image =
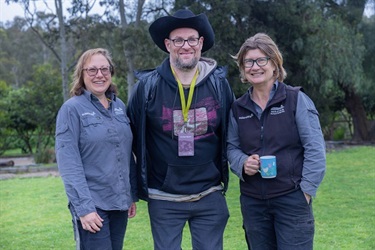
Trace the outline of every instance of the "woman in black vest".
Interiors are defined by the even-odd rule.
[[[250,87],[246,93],[233,103],[230,118],[228,136],[228,157],[232,171],[240,178],[241,206],[243,218],[243,225],[249,249],[256,250],[276,249],[280,250],[313,249],[314,225],[314,219],[312,209],[312,199],[316,194],[317,188],[324,177],[326,161],[325,154],[325,145],[319,121],[318,113],[312,100],[302,92],[300,87],[293,87],[283,83],[287,73],[283,67],[283,58],[274,41],[267,34],[259,33],[246,40],[234,57],[241,73],[241,80],[246,83],[250,83]],[[260,168],[260,156],[271,155],[276,156],[277,174],[275,178],[263,178],[259,172]]]

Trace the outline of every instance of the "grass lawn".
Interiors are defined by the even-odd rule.
[[[350,250],[375,249],[375,166],[374,161],[375,147],[356,147],[350,149],[329,153],[327,157],[327,172],[313,205],[316,223],[315,250],[331,250]],[[67,202],[62,182],[59,177],[49,177],[45,178],[13,179],[0,181],[0,249],[9,250],[17,249],[21,250],[58,249],[74,249],[75,244],[73,237],[70,214],[66,206]],[[238,178],[232,174],[227,199],[230,216],[225,232],[224,249],[233,250],[247,249],[241,224],[242,218],[240,212]],[[151,250],[153,246],[148,217],[146,203],[141,201],[137,205],[137,216],[129,221],[125,240],[124,249],[135,250]],[[184,233],[183,249],[191,249],[190,236],[186,226]]]

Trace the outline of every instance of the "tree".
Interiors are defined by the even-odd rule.
[[[64,101],[68,100],[69,95],[68,84],[68,79],[67,58],[67,48],[66,39],[65,24],[63,14],[63,7],[62,0],[55,0],[55,4],[56,12],[58,19],[58,23],[60,39],[60,66],[62,78],[62,93]]]
[[[15,18],[13,22],[6,28],[0,28],[0,79],[6,82],[9,87],[20,88],[26,81],[30,79],[32,72],[32,67],[37,63],[43,63],[51,59],[51,55],[43,45],[39,41],[31,29],[26,27],[26,20],[19,18]]]
[[[370,119],[375,120],[375,98],[374,100],[375,92],[375,57],[372,55],[375,55],[375,43],[372,41],[375,41],[375,14],[368,18],[365,17],[362,24],[360,28],[363,34],[364,43],[366,52],[364,58],[362,65],[364,70],[365,75],[364,86],[362,93],[364,97],[364,103],[367,114]],[[375,126],[374,123],[370,129],[370,133],[375,137]],[[374,7],[375,9],[375,2]]]
[[[332,1],[327,1],[321,10],[315,17],[318,25],[307,27],[312,33],[306,40],[305,52],[302,63],[306,68],[309,83],[316,85],[321,85],[320,89],[325,97],[329,100],[331,92],[324,91],[332,88],[339,89],[342,93],[342,101],[345,108],[351,116],[353,127],[352,141],[371,141],[371,136],[370,129],[366,111],[363,101],[363,94],[369,89],[364,81],[365,77],[363,66],[362,67],[366,49],[364,45],[363,36],[358,28],[360,24],[366,1],[349,1],[338,4]]]
[[[96,0],[72,1],[69,9],[70,17],[58,17],[58,13],[33,12],[28,0],[12,0],[24,4],[26,12],[25,19],[16,20],[11,29],[0,30],[0,75],[9,86],[23,86],[30,78],[30,64],[48,63],[56,67],[60,66],[60,73],[66,77],[62,72],[71,72],[76,60],[87,48],[104,47],[112,51],[116,74],[114,80],[120,88],[120,93],[130,92],[135,80],[133,70],[148,69],[157,66],[166,55],[155,46],[148,33],[148,26],[155,18],[169,14],[171,9],[175,10],[188,7],[195,13],[206,13],[214,29],[216,38],[214,47],[203,55],[217,59],[219,65],[228,66],[228,78],[237,96],[242,95],[249,86],[240,82],[238,69],[230,55],[235,55],[244,40],[258,32],[265,32],[275,40],[284,57],[284,65],[288,74],[286,84],[302,86],[318,107],[323,127],[329,127],[339,114],[350,114],[350,121],[353,125],[353,139],[358,141],[370,140],[375,133],[369,122],[375,113],[374,91],[375,87],[374,32],[374,18],[363,18],[362,14],[366,3],[374,2],[374,0],[306,0],[290,0],[270,1],[248,0],[236,1],[205,0],[197,1],[182,0],[128,1],[120,0],[116,1],[104,0],[99,3],[106,7],[103,15],[90,15],[90,11]],[[24,41],[32,38],[23,33],[31,34],[32,29],[42,42],[35,50],[31,44],[27,51],[14,49],[13,45],[19,44],[30,45]],[[54,0],[59,5],[55,8],[62,14],[61,0]],[[61,52],[66,56],[66,66],[62,63]],[[65,35],[65,46],[61,38]],[[64,26],[65,34],[59,29]],[[33,52],[40,50],[42,55]]]
[[[40,66],[34,66],[32,80],[21,88],[10,90],[8,95],[5,99],[3,105],[6,109],[5,121],[8,122],[4,126],[9,129],[13,129],[16,133],[22,144],[20,146],[26,153],[35,154],[36,161],[39,162],[39,157],[43,155],[47,148],[53,145],[55,122],[56,115],[58,110],[61,105],[63,100],[60,94],[60,87],[61,77],[59,77],[58,71],[49,65],[44,65]]]
[[[12,131],[6,127],[9,122],[6,110],[7,106],[6,105],[5,99],[9,93],[10,89],[5,82],[0,80],[0,155],[2,155],[6,149],[12,148]]]
[[[149,3],[146,8],[145,0],[138,0],[133,2],[136,3],[132,6],[125,4],[124,0],[119,0],[119,6],[121,30],[121,38],[124,56],[127,67],[127,86],[128,98],[129,100],[132,88],[135,83],[135,78],[134,73],[136,70],[143,69],[154,66],[160,63],[164,55],[158,51],[158,49],[153,43],[148,33],[148,23],[143,18],[147,17],[148,13],[156,14],[160,12],[160,10],[167,10],[170,3],[167,1],[162,1],[158,3],[160,1],[154,1],[154,3]],[[125,13],[135,13],[135,15],[128,15]],[[132,17],[129,19],[126,17]]]
[[[318,106],[318,110],[327,111],[324,115],[332,113],[326,106],[333,108],[345,108],[350,115],[353,125],[353,141],[366,141],[371,140],[366,111],[363,101],[363,89],[369,90],[364,80],[365,75],[362,65],[366,49],[364,45],[362,33],[359,29],[362,20],[365,4],[370,0],[358,0],[336,1],[332,0],[308,1],[297,0],[265,1],[250,0],[238,1],[230,1],[208,0],[198,1],[176,0],[176,8],[188,7],[196,13],[206,12],[214,28],[216,37],[216,45],[207,53],[222,64],[231,66],[229,72],[229,79],[237,96],[244,93],[244,87],[238,85],[238,70],[231,60],[229,54],[235,54],[244,40],[258,32],[268,33],[276,42],[284,57],[284,66],[287,70],[288,76],[286,83],[294,85],[302,85]]]
[[[61,0],[55,0],[55,4],[56,14],[52,14],[46,15],[45,13],[37,12],[36,10],[30,2],[30,0],[6,0],[6,3],[12,2],[19,3],[23,6],[25,14],[25,20],[27,24],[35,33],[42,43],[48,47],[60,62],[62,78],[62,95],[65,101],[68,97],[68,92],[67,88],[68,84],[68,78],[66,62],[67,55],[66,44],[65,28],[64,23],[64,19],[62,13],[63,6]],[[55,43],[52,44],[48,43],[46,39],[44,39],[40,27],[36,26],[35,21],[36,18],[40,18],[38,20],[45,20],[44,26],[45,28],[56,27],[55,19],[57,15],[58,21],[60,44],[61,47],[59,52],[55,48]]]
[[[54,0],[55,8],[55,12],[46,13],[44,12],[38,12],[29,0],[6,0],[6,3],[12,2],[19,3],[23,6],[25,13],[25,20],[29,28],[34,31],[35,34],[46,47],[51,50],[56,59],[59,63],[60,67],[60,72],[62,76],[62,80],[61,84],[62,88],[62,95],[65,102],[69,97],[69,92],[68,88],[69,82],[69,71],[75,63],[75,49],[68,50],[69,45],[68,42],[71,36],[76,34],[72,32],[66,33],[71,30],[66,23],[65,17],[63,15],[63,4],[62,0]],[[82,1],[73,1],[73,11],[77,9],[82,10]],[[86,14],[90,11],[93,5],[89,1],[85,1],[84,9]],[[47,2],[45,6],[49,7]],[[79,7],[75,6],[79,4]],[[71,63],[69,67],[69,62]]]
[[[127,35],[128,32],[130,28],[129,27],[125,14],[125,5],[124,0],[119,0],[119,8],[121,24],[121,33],[123,38],[123,48],[125,60],[128,67],[127,78],[128,94],[129,92],[130,93],[135,82],[134,72],[135,68],[134,63],[134,56],[133,52],[130,48],[130,46],[127,46],[126,40],[131,38],[131,36]],[[136,18],[133,27],[136,31],[140,29],[141,16],[143,7],[145,0],[138,0],[137,3],[136,14]],[[128,95],[128,100],[130,96],[131,95],[129,93]]]

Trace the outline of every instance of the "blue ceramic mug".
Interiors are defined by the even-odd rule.
[[[260,159],[260,170],[258,170],[263,178],[275,178],[277,174],[277,170],[276,157],[272,155],[268,155],[266,156],[261,156]]]

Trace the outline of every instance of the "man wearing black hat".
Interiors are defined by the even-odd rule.
[[[210,49],[214,43],[214,32],[205,14],[194,15],[190,10],[179,10],[172,16],[161,17],[151,24],[149,31],[155,45],[170,55],[154,70],[136,74],[139,80],[135,87],[128,105],[128,111],[134,135],[134,150],[136,155],[138,168],[138,194],[140,198],[148,201],[148,208],[154,242],[154,249],[181,249],[182,234],[185,223],[189,223],[193,249],[223,249],[223,234],[229,215],[224,195],[228,184],[228,166],[226,154],[226,137],[228,112],[234,96],[226,78],[226,70],[222,67],[218,67],[215,60],[201,57],[201,53]]]

